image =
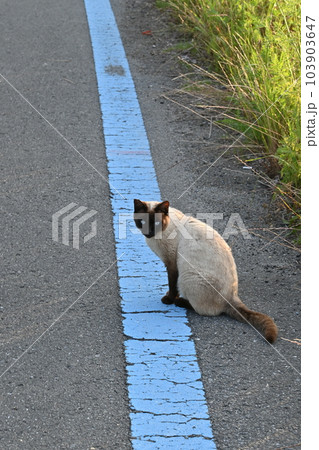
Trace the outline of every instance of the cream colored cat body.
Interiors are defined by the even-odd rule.
[[[225,313],[240,321],[247,321],[265,336],[269,342],[275,342],[277,335],[277,328],[272,319],[266,315],[248,309],[241,301],[238,296],[238,281],[236,265],[230,248],[218,232],[214,230],[206,224],[192,217],[186,216],[180,211],[169,206],[169,202],[143,202],[135,199],[135,221],[137,226],[146,237],[146,242],[153,251],[165,264],[168,272],[169,290],[162,300],[166,304],[172,303],[195,310],[198,314],[213,316]],[[145,214],[145,220],[140,223],[138,218],[140,214]],[[148,225],[147,233],[144,231]]]

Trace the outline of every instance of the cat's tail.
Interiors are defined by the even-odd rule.
[[[276,325],[272,319],[268,315],[251,310],[237,298],[234,304],[228,303],[224,312],[231,317],[241,322],[247,322],[260,332],[265,338],[271,344],[275,342],[278,334],[278,329]]]

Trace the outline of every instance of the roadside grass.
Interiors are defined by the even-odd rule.
[[[300,61],[300,2],[296,0],[175,0],[161,1],[157,0],[156,5],[162,8],[169,8],[185,37],[185,42],[180,45],[180,50],[189,49],[194,55],[194,49],[202,62],[200,65],[187,62],[197,74],[200,73],[203,81],[187,83],[184,90],[191,95],[197,92],[202,99],[204,91],[205,103],[197,106],[211,113],[216,112],[218,125],[241,134],[242,146],[250,149],[251,156],[243,162],[247,164],[258,161],[268,168],[268,183],[272,187],[274,194],[290,213],[289,225],[298,232],[300,225],[301,148]],[[214,99],[216,82],[223,87],[222,95],[223,99],[219,103]]]

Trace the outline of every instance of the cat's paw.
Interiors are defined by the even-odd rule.
[[[174,298],[173,300],[170,296],[169,298],[169,295],[164,295],[166,296],[163,296],[161,300],[162,302],[162,303],[166,304],[170,305],[168,304],[173,304],[174,302]]]

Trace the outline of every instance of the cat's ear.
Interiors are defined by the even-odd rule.
[[[134,199],[134,212],[147,212],[148,209],[146,203],[138,199]]]
[[[156,212],[161,212],[166,215],[168,215],[169,207],[169,201],[164,201],[160,203],[155,207]]]

